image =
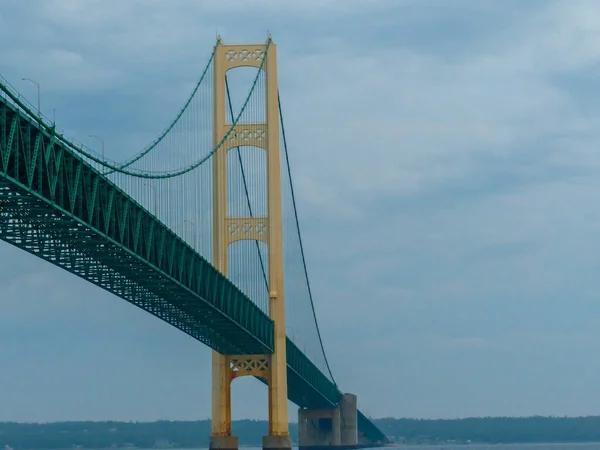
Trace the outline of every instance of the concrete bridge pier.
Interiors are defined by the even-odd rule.
[[[238,442],[238,436],[225,435],[223,436],[210,436],[209,441],[209,450],[238,450],[239,447]]]
[[[340,404],[340,414],[341,420],[340,424],[341,446],[355,446],[359,444],[358,439],[357,396],[353,394],[345,393]]]
[[[350,449],[357,448],[358,444],[357,421],[357,398],[355,395],[346,393],[343,397],[338,407],[333,409],[298,409],[298,420],[299,446],[300,450],[317,450]]]

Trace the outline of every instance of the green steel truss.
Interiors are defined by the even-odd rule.
[[[365,415],[359,410],[357,413],[357,425],[359,436],[363,436],[368,439],[371,443],[375,443],[383,445],[389,442],[389,440],[385,434]]]
[[[221,353],[238,354],[273,353],[273,324],[270,318],[213,266],[170,230],[109,180],[85,162],[26,113],[5,99],[0,99],[0,238],[87,280],[160,318]],[[318,407],[337,404],[339,393],[331,381],[288,339],[287,345],[290,387],[290,399],[301,406]]]
[[[21,111],[3,101],[0,110],[0,175],[3,179],[0,201],[0,238],[80,276],[106,289],[170,323],[220,352],[262,353],[271,351],[273,344],[273,325],[268,316],[211,265],[119,188],[73,153],[46,131],[42,131]]]
[[[254,354],[273,353],[273,321],[229,280],[186,243],[117,186],[84,161],[64,142],[56,138],[52,129],[39,121],[9,93],[13,102],[0,97],[0,239],[39,257],[80,277],[120,297],[181,330],[219,352],[229,354]],[[288,396],[293,403],[306,408],[336,407],[342,395],[337,386],[318,369],[300,349],[287,338]],[[385,435],[365,416],[359,412],[358,422],[360,433],[374,442],[386,442]]]

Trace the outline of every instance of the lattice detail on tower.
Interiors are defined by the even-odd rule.
[[[260,49],[251,50],[245,49],[239,50],[232,49],[227,51],[226,54],[227,61],[232,62],[238,59],[243,62],[250,61],[250,60],[261,61],[264,55],[264,51]]]
[[[226,142],[224,142],[223,147],[227,150],[237,147],[244,146],[253,146],[262,148],[266,148],[267,132],[268,129],[266,124],[244,124],[242,125],[236,125],[228,137]],[[224,128],[226,133],[230,126],[227,124]]]
[[[245,239],[262,241],[268,243],[268,218],[252,217],[245,218],[226,218],[225,223],[228,233],[228,243]]]
[[[229,365],[232,379],[237,377],[246,376],[255,376],[264,378],[268,380],[269,379],[270,357],[269,355],[232,355],[228,357]]]
[[[261,65],[262,61],[265,56],[264,45],[261,48],[251,47],[240,45],[227,45],[228,50],[225,53],[225,58],[226,68],[244,66],[253,66],[258,67]]]

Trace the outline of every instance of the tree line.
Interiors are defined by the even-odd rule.
[[[131,448],[189,448],[206,447],[211,431],[211,420],[197,421],[118,422],[114,421],[97,422],[87,421],[43,423],[26,423],[0,422],[0,450],[4,450],[7,446],[15,450],[40,450],[81,448],[90,449]],[[233,423],[234,434],[238,436],[240,445],[248,445],[261,446],[262,436],[268,434],[268,425],[266,421],[240,420]],[[295,438],[297,426],[292,426],[291,431]]]
[[[127,448],[195,448],[206,447],[212,426],[209,420],[197,421],[115,422],[83,422],[26,423],[0,422],[0,450],[10,447],[16,450],[41,450],[83,448],[90,449]],[[495,418],[491,417],[441,420],[384,418],[373,420],[385,434],[396,440],[416,443],[433,442],[526,443],[535,442],[600,442],[600,416],[571,418],[557,417]],[[242,420],[233,422],[233,434],[238,436],[240,445],[260,446],[262,438],[268,431],[267,421]],[[293,440],[297,443],[297,424],[291,423],[290,430]]]
[[[576,417],[550,417],[535,416],[531,417],[489,417],[440,420],[401,419],[387,418],[374,421],[386,435],[410,442],[445,442],[452,441],[464,443],[468,441],[482,443],[530,443],[583,442],[600,442],[600,416]]]

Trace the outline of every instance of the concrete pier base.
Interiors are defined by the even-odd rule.
[[[357,421],[357,397],[352,394],[344,394],[339,406],[334,409],[298,409],[299,443],[300,450],[347,449],[357,448],[358,444]]]
[[[273,436],[267,435],[269,436],[263,436],[262,441],[262,448],[265,450],[291,450],[292,446],[291,436]]]
[[[339,405],[341,419],[340,428],[341,446],[356,446],[358,443],[358,433],[357,402],[357,396],[352,394],[345,393]]]
[[[238,436],[211,436],[209,439],[209,450],[238,450],[239,446],[238,441]]]
[[[341,444],[340,427],[340,408],[336,409],[300,409],[298,422],[299,424],[299,446],[309,448],[324,446],[338,446]]]

